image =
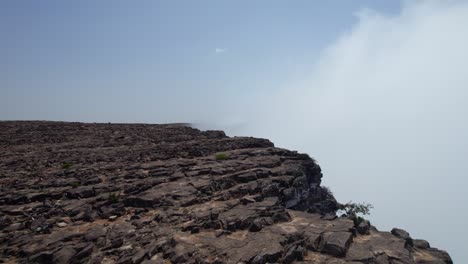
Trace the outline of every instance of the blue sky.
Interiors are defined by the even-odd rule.
[[[125,1],[77,1],[72,3],[60,1],[2,1],[0,11],[0,28],[2,35],[0,46],[1,63],[0,86],[7,91],[3,97],[2,119],[35,119],[39,118],[93,121],[97,120],[162,122],[185,117],[181,115],[170,116],[129,114],[123,117],[107,107],[120,109],[120,103],[141,111],[152,111],[155,102],[164,106],[160,111],[168,108],[167,101],[179,101],[184,96],[196,99],[201,102],[227,96],[242,100],[254,93],[266,93],[306,72],[303,66],[316,59],[321,50],[337,37],[337,33],[349,30],[356,21],[354,13],[362,7],[370,7],[394,14],[399,8],[398,1],[297,1],[293,3],[278,1],[141,1],[136,4]],[[216,53],[215,49],[224,49],[223,53]],[[31,105],[26,109],[23,104]],[[84,109],[92,109],[91,113]]]
[[[94,122],[195,122],[200,128],[223,129],[230,135],[243,135],[269,138],[278,146],[306,152],[318,160],[324,171],[324,184],[329,186],[340,201],[370,202],[374,206],[370,220],[383,231],[398,227],[407,229],[413,237],[428,239],[433,246],[447,250],[457,264],[468,260],[466,219],[468,202],[466,173],[468,166],[467,84],[468,80],[468,0],[370,1],[54,1],[0,1],[0,119],[54,120]]]

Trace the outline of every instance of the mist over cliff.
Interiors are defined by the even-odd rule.
[[[468,113],[468,106],[465,101],[468,96],[466,85],[468,81],[468,32],[463,29],[468,23],[468,5],[464,2],[429,2],[409,3],[397,16],[386,16],[370,10],[363,10],[357,14],[359,21],[324,51],[318,63],[311,65],[310,70],[301,80],[292,82],[277,89],[274,94],[255,95],[243,104],[223,101],[226,105],[218,108],[222,114],[213,118],[206,126],[213,124],[225,128],[229,135],[252,135],[271,138],[278,145],[310,153],[323,165],[325,175],[324,184],[331,186],[339,200],[354,200],[371,202],[376,206],[370,219],[389,229],[395,222],[419,235],[431,238],[434,244],[451,249],[456,260],[468,259],[462,248],[464,243],[453,238],[455,234],[466,233],[463,227],[468,199],[465,193],[468,150],[467,127],[465,120]],[[451,224],[443,228],[432,228],[449,219]]]

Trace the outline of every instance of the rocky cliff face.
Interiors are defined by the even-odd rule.
[[[229,138],[221,131],[201,131],[180,125],[110,124],[95,124],[48,122],[0,122],[0,263],[237,263],[452,263],[447,253],[430,247],[426,241],[413,239],[403,230],[395,229],[391,232],[382,232],[365,222],[357,226],[350,219],[335,216],[338,204],[332,195],[320,186],[322,174],[320,168],[308,155],[274,147],[270,140],[240,137]]]

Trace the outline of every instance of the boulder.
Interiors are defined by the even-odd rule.
[[[391,231],[391,233],[397,237],[404,239],[407,243],[408,246],[412,246],[413,244],[413,240],[410,236],[408,232],[402,229],[394,228]]]
[[[68,246],[66,246],[61,249],[53,254],[53,263],[62,264],[66,264],[70,263],[77,252],[72,247]]]
[[[352,233],[348,232],[327,232],[323,234],[322,240],[321,251],[322,252],[329,254],[336,257],[343,257],[346,253],[350,244],[352,241]]]

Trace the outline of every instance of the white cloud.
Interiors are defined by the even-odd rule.
[[[227,52],[227,49],[223,48],[216,48],[215,51],[216,54],[223,53]]]
[[[281,147],[295,148],[313,155],[323,167],[325,185],[330,185],[340,201],[354,200],[370,202],[376,206],[371,218],[378,227],[389,230],[394,225],[408,229],[415,238],[421,237],[429,240],[433,245],[448,250],[457,263],[468,259],[463,238],[468,236],[464,221],[468,216],[466,208],[468,198],[466,194],[468,163],[468,65],[468,3],[464,1],[408,1],[397,16],[389,16],[367,9],[357,13],[359,20],[350,31],[343,34],[323,52],[320,60],[312,65],[309,78],[292,84],[273,96],[259,98],[249,107],[236,107],[245,111],[227,119],[225,113],[216,121],[221,124],[225,120],[243,120],[246,125],[242,127],[236,126],[231,133],[260,136],[269,138]]]

